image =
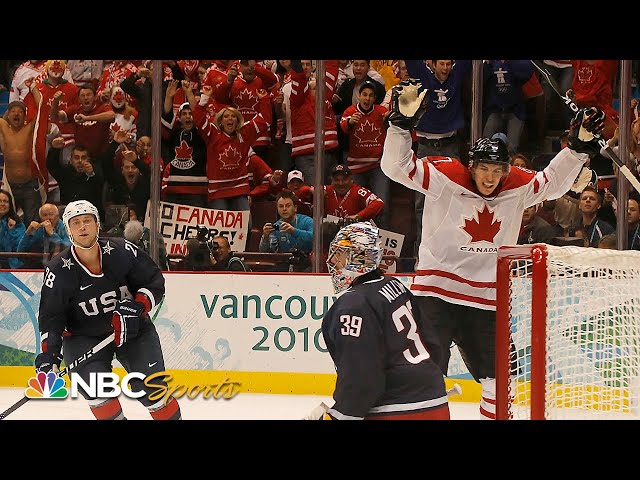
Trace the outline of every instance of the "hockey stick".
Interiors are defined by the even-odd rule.
[[[447,396],[458,395],[462,394],[462,390],[459,384],[455,383],[451,388],[446,390],[446,392]]]
[[[321,403],[308,414],[303,417],[302,416],[302,420],[317,420],[330,408],[323,402],[319,402]],[[458,383],[454,383],[452,387],[447,390],[447,397],[450,397],[452,395],[462,395],[462,388]]]
[[[62,377],[68,374],[70,370],[74,369],[79,365],[104,348],[114,340],[115,334],[113,333],[107,337],[82,355],[75,360],[58,373],[58,377]],[[26,403],[31,399],[25,395],[24,397],[6,410],[0,414],[0,420],[2,420]]]
[[[604,138],[600,137],[597,142],[604,150],[610,158],[618,167],[621,172],[638,192],[640,192],[640,183],[633,174],[612,149]],[[562,93],[554,77],[541,65],[534,60],[530,61],[546,80],[559,97],[564,101],[565,105],[575,113],[577,113],[580,109],[570,97]]]
[[[302,418],[302,420],[317,420],[330,408],[322,401],[319,406],[315,407],[309,414]],[[462,394],[462,388],[458,383],[454,383],[454,384],[451,388],[446,390],[447,396],[458,395]]]

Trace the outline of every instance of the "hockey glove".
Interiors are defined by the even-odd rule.
[[[391,99],[391,112],[388,118],[390,123],[406,130],[414,129],[427,108],[427,100],[424,98],[428,90],[424,89],[419,94],[418,92],[422,85],[419,80],[411,78],[403,81],[393,87]]]
[[[144,318],[140,318],[144,313],[144,304],[130,299],[124,299],[117,302],[115,310],[112,319],[112,324],[115,336],[114,341],[116,347],[120,347],[126,342],[131,340],[137,336]]]
[[[573,150],[579,153],[596,154],[600,152],[601,147],[599,143],[604,127],[606,115],[603,111],[595,107],[579,109],[571,123],[568,139],[568,147]]]
[[[62,361],[62,357],[58,354],[53,354],[49,352],[42,352],[36,356],[34,364],[35,364],[36,372],[42,372],[47,373],[53,370],[55,373],[59,373],[59,368]]]

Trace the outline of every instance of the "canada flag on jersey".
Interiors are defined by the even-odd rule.
[[[464,217],[464,224],[461,228],[471,237],[470,243],[485,241],[491,243],[493,243],[496,236],[499,232],[501,227],[501,220],[496,219],[492,210],[485,204],[482,211],[475,209],[473,214],[470,218]]]

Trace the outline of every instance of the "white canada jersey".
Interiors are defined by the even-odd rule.
[[[497,250],[500,246],[517,244],[523,211],[527,207],[541,202],[558,198],[568,191],[588,156],[566,148],[559,152],[543,171],[537,172],[518,167],[511,167],[509,175],[499,184],[496,197],[484,198],[477,192],[468,168],[456,159],[448,157],[428,157],[418,160],[411,148],[411,132],[390,124],[387,134],[380,168],[393,180],[424,194],[425,200],[417,270],[411,289],[416,295],[435,296],[448,302],[489,310],[496,310],[496,272]]]

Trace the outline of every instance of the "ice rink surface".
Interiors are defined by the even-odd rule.
[[[179,399],[183,420],[297,420],[303,418],[321,402],[331,405],[333,401],[330,396],[262,394],[241,393],[230,399],[196,398],[191,400],[185,396]],[[39,399],[32,399],[7,416],[5,420],[90,420],[94,418],[85,400],[68,398],[63,400]],[[450,402],[451,418],[454,420],[479,419],[479,407],[477,403]],[[150,416],[146,409],[136,401],[121,395],[120,399],[125,416],[131,420],[151,420]],[[0,388],[0,412],[4,411],[24,397],[24,388]]]

